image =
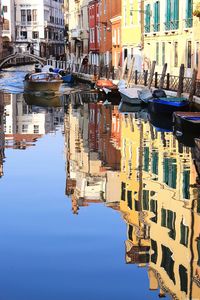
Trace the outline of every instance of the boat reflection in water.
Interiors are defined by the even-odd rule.
[[[24,98],[27,104],[28,105],[32,105],[44,107],[62,107],[67,101],[69,97],[69,95],[60,95],[52,94],[47,95],[39,93],[24,93]]]
[[[141,112],[119,114],[118,106],[104,106],[101,102],[91,103],[82,103],[76,106],[70,103],[65,118],[65,131],[67,171],[66,178],[66,192],[71,198],[73,214],[78,214],[81,207],[87,206],[91,203],[97,203],[102,202],[120,212],[127,227],[125,246],[126,264],[135,264],[141,267],[146,266],[149,278],[150,290],[156,290],[159,297],[169,296],[173,299],[199,299],[200,291],[200,195],[197,173],[190,148],[180,145],[173,133],[166,130],[159,131],[149,122],[147,113]]]

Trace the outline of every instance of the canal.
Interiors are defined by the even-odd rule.
[[[88,91],[88,87],[81,85],[71,88],[66,85],[62,85],[61,96],[44,96],[23,94],[23,78],[29,68],[10,69],[0,73],[0,260],[0,300],[67,300],[86,300],[156,299],[164,296],[168,299],[200,299],[200,224],[199,145],[192,136],[174,135],[170,122],[149,113],[146,109],[130,113],[119,113],[117,105],[104,105],[97,95]]]

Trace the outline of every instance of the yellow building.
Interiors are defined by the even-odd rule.
[[[140,265],[148,264],[148,270],[151,290],[160,289],[160,295],[169,294],[174,299],[199,299],[200,291],[200,279],[199,275],[200,267],[200,246],[199,241],[200,237],[199,222],[199,201],[197,196],[199,192],[197,188],[196,181],[197,174],[193,162],[191,151],[189,148],[181,146],[171,132],[159,132],[147,121],[145,115],[140,116],[128,114],[122,120],[122,143],[121,152],[122,156],[121,169],[121,195],[120,208],[123,214],[124,219],[127,224],[126,258],[129,263],[136,263]]]
[[[195,6],[191,0],[161,0],[159,1],[149,0],[145,1],[144,14],[144,56],[147,61],[151,61],[156,60],[156,71],[161,72],[164,63],[168,64],[167,72],[173,75],[179,75],[179,68],[181,64],[185,64],[185,76],[190,77],[194,66],[196,65],[196,59],[194,54],[196,50],[195,49],[198,45],[197,43],[200,38],[197,34],[194,42],[193,27],[193,23],[196,24],[197,20],[193,20],[193,6]]]
[[[137,1],[129,0],[131,1],[122,0],[122,8],[121,31],[121,36],[122,58],[122,62],[123,64],[125,58],[128,57],[128,66],[133,55],[135,58],[135,68],[139,71],[141,70],[142,62],[142,52],[141,52],[143,45],[142,37],[143,25],[143,18],[141,12],[143,9],[143,1]]]

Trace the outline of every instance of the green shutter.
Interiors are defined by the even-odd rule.
[[[166,227],[167,223],[166,225],[166,220],[167,214],[166,213],[166,209],[162,208],[161,211],[161,225],[162,227]]]
[[[167,0],[166,3],[166,24],[165,29],[168,30],[170,29],[171,13],[171,0]]]
[[[143,209],[145,210],[149,210],[149,191],[147,190],[143,190]]]
[[[152,172],[157,175],[158,175],[158,152],[153,151],[152,154]]]
[[[173,29],[178,29],[179,25],[179,0],[174,0],[173,15],[172,14],[173,18]]]
[[[144,171],[148,172],[149,170],[149,149],[150,148],[146,147],[144,149]]]
[[[188,170],[184,170],[183,173],[183,197],[185,199],[190,199],[189,187],[190,183],[190,171]]]

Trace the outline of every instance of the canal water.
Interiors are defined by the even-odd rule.
[[[0,174],[0,300],[7,300],[65,300],[156,299],[164,296],[168,299],[200,299],[200,228],[199,143],[190,135],[173,134],[170,122],[143,109],[130,113],[119,113],[117,105],[104,104],[98,95],[89,92],[86,86],[69,87],[62,85],[62,95],[46,96],[23,94],[23,78],[28,69],[21,68],[17,71],[13,69],[1,72],[0,79]]]

